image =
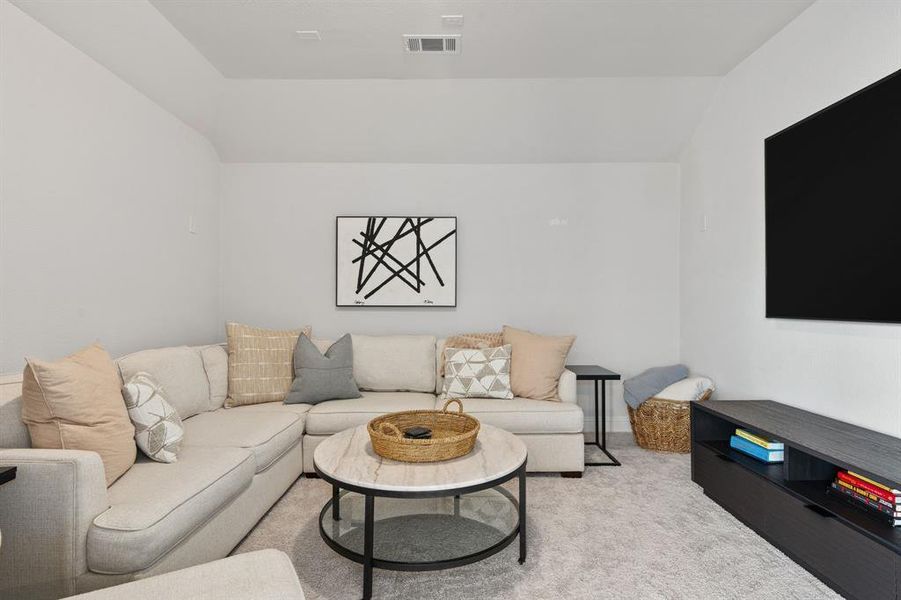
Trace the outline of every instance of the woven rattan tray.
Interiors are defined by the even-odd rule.
[[[382,457],[405,462],[436,462],[456,458],[472,452],[480,427],[479,421],[471,416],[464,413],[462,402],[458,399],[449,399],[441,410],[423,410],[396,412],[380,416],[370,421],[367,427],[374,451]],[[432,430],[432,439],[405,439],[403,431],[415,426],[427,427]],[[449,412],[448,407],[453,403],[458,404],[458,412]]]

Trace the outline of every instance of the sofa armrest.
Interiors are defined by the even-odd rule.
[[[577,386],[576,373],[566,369],[565,368],[558,381],[558,396],[562,402],[577,403]]]
[[[0,530],[2,537],[0,548],[0,597],[46,597],[59,597],[75,594],[75,578],[87,571],[86,548],[87,534],[93,519],[109,507],[104,468],[99,455],[94,452],[76,450],[0,449],[0,465],[17,467],[16,479],[0,487]]]

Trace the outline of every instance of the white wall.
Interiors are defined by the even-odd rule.
[[[901,328],[897,326],[764,319],[764,138],[901,67],[901,1],[872,1],[819,1],[724,78],[712,105],[682,157],[681,323],[681,356],[684,361],[716,378],[722,398],[769,398],[896,435],[901,434]],[[708,232],[701,231],[705,214],[709,222]]]
[[[155,102],[205,135],[211,136],[216,123],[216,106],[225,80],[201,53],[147,0],[11,0],[11,3],[102,65]]]
[[[545,333],[576,333],[579,337],[569,360],[599,363],[629,375],[650,365],[676,361],[678,344],[678,234],[679,170],[674,164],[459,165],[284,164],[224,164],[222,168],[222,265],[224,318],[267,327],[291,327],[311,323],[317,335],[332,337],[345,333],[432,333],[441,335],[472,330],[496,330],[506,323]],[[456,309],[335,308],[335,215],[364,214],[443,214],[458,216],[458,305]],[[616,427],[627,428],[620,388],[616,386]],[[553,219],[565,220],[567,225],[551,226]]]
[[[578,79],[276,80],[226,80],[214,142],[224,162],[482,163],[675,162],[711,99],[718,77],[623,77]]]
[[[56,359],[98,338],[114,354],[160,345],[201,342],[221,338],[218,290],[218,161],[214,150],[206,139],[5,0],[0,0],[0,373],[21,370],[24,354]],[[188,234],[189,215],[196,217],[199,234]]]

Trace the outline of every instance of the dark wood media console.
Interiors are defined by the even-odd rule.
[[[901,490],[901,439],[886,435],[771,401],[710,401],[691,405],[692,452],[692,480],[702,487],[707,495],[844,597],[871,600],[884,599],[901,600],[901,527],[894,528],[867,512],[825,492],[839,468],[854,471]],[[781,464],[764,464],[730,448],[729,440],[736,427],[741,427],[785,443],[785,462]]]

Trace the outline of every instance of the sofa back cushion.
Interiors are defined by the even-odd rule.
[[[210,387],[200,349],[186,346],[144,350],[121,357],[117,361],[122,381],[128,381],[139,372],[146,372],[161,386],[169,403],[176,409],[180,418],[185,419],[210,409]]]
[[[210,391],[210,405],[209,410],[215,410],[223,407],[226,400],[228,389],[228,355],[225,346],[217,345],[204,346],[199,348]]]
[[[353,345],[353,375],[360,389],[372,391],[407,391],[436,393],[436,336],[420,335],[403,335],[381,336],[352,335]]]
[[[21,419],[22,407],[22,375],[2,375],[0,379],[0,448],[27,448],[31,446],[30,438],[27,428]]]

